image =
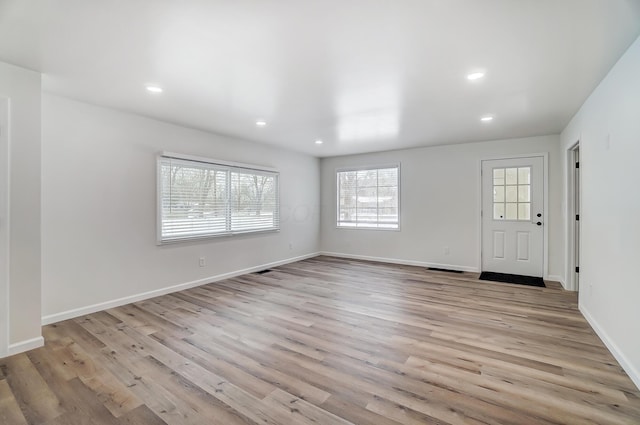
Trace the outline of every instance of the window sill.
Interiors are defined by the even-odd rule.
[[[281,230],[279,229],[270,229],[250,231],[227,232],[218,234],[195,236],[180,237],[168,239],[161,240],[157,240],[156,245],[161,246],[166,245],[170,245],[178,243],[187,242],[193,242],[202,241],[210,239],[214,239],[237,236],[256,235],[272,233],[277,233]]]
[[[364,230],[383,231],[387,231],[398,232],[401,230],[400,226],[396,228],[373,227],[365,227],[359,226],[361,227],[352,226],[354,227],[348,226],[335,226],[336,229],[345,230]]]

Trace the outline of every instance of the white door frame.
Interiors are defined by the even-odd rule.
[[[573,145],[568,148],[567,153],[567,196],[566,200],[567,204],[567,259],[566,282],[568,290],[575,291],[579,289],[576,280],[576,275],[575,271],[576,263],[575,239],[576,235],[575,230],[575,216],[576,212],[575,205],[575,169],[576,151],[580,146],[580,140],[577,140]],[[579,182],[581,186],[583,182]],[[579,165],[582,169],[582,164]],[[578,198],[581,200],[581,196]]]
[[[0,191],[0,298],[0,358],[7,356],[9,349],[9,276],[9,264],[10,218],[9,214],[10,178],[10,98],[0,95],[0,180],[1,184]]]
[[[534,157],[543,157],[543,177],[544,181],[543,185],[544,197],[543,215],[544,219],[543,234],[543,279],[548,279],[548,243],[549,237],[548,233],[549,213],[548,190],[549,186],[548,171],[548,152],[541,152],[543,153],[518,154],[499,156],[494,156],[482,158],[478,161],[478,177],[479,175],[478,189],[479,199],[476,201],[479,208],[477,216],[478,232],[479,236],[478,247],[478,270],[482,272],[482,255],[483,235],[482,231],[483,197],[482,182],[483,184],[482,173],[482,165],[483,161],[514,159]]]

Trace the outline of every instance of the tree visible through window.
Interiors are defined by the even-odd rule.
[[[159,162],[159,242],[271,230],[279,230],[278,201],[278,173],[255,169],[161,156]]]
[[[367,228],[395,229],[399,228],[399,199],[398,166],[393,167],[355,170],[342,170],[337,172],[337,184],[338,200],[337,223],[338,227]]]

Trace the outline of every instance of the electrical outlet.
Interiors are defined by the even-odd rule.
[[[444,255],[448,255],[450,254],[450,250],[448,246],[445,246],[443,250],[444,254]]]
[[[293,243],[291,242],[289,242],[289,250],[292,250],[293,248]]]
[[[206,262],[205,257],[200,257],[199,260],[199,265],[200,267],[204,267],[206,264]]]

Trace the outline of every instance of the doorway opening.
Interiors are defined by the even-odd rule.
[[[567,274],[568,280],[568,289],[576,291],[579,291],[580,257],[580,239],[581,227],[580,223],[581,203],[581,180],[580,175],[581,171],[579,141],[568,150],[568,160],[569,164],[568,173],[568,189],[567,193],[568,217],[567,221],[568,225],[568,260],[569,269]]]
[[[4,97],[0,97],[0,358],[8,355],[9,337],[9,236],[9,122],[9,99]]]

